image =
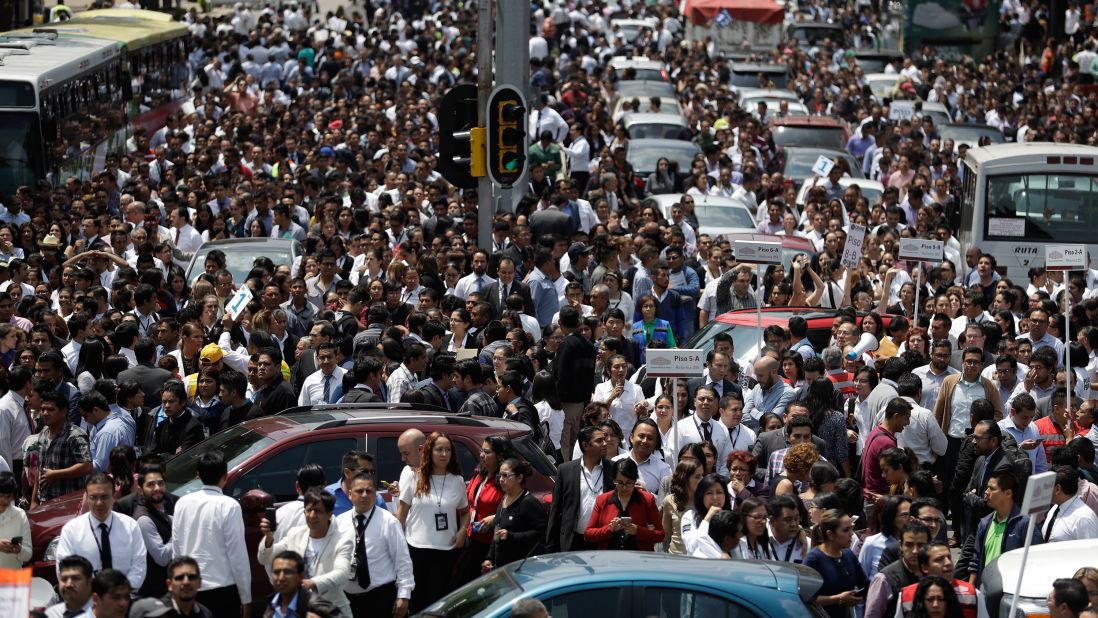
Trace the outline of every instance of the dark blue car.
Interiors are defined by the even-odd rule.
[[[706,560],[646,552],[612,551],[588,551],[546,555],[511,564],[484,576],[453,592],[425,610],[420,616],[455,618],[492,618],[509,616],[511,604],[520,598],[535,597],[542,601],[552,617],[639,618],[657,617],[664,618],[818,617],[825,615],[813,599],[822,582],[817,572],[804,566],[781,562],[728,560]]]

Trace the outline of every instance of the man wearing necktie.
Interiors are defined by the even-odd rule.
[[[343,377],[347,370],[338,366],[336,358],[337,345],[330,342],[320,344],[317,350],[317,362],[320,368],[305,379],[299,397],[298,404],[303,406],[314,405],[319,405],[338,402],[342,396],[342,390]]]
[[[455,370],[456,360],[453,354],[446,353],[436,355],[429,372],[431,381],[419,389],[424,396],[426,403],[448,411],[456,411],[456,407],[450,399],[449,390],[454,386],[456,374]]]
[[[1056,477],[1051,500],[1052,505],[1042,525],[1042,537],[1045,542],[1055,542],[1098,538],[1098,516],[1083,500],[1079,493],[1079,478],[1075,470],[1068,466],[1061,465],[1053,467]]]
[[[471,293],[475,292],[479,294],[483,294],[490,284],[495,283],[495,279],[487,275],[487,269],[489,261],[489,257],[487,252],[483,250],[478,250],[473,255],[471,261],[472,272],[459,280],[455,288],[454,294],[465,301]]]
[[[376,484],[371,474],[361,473],[351,480],[350,491],[353,509],[337,517],[335,521],[343,535],[353,536],[355,542],[351,579],[343,586],[354,616],[387,615],[385,608],[392,608],[392,616],[400,618],[406,615],[409,600],[414,586],[413,571],[407,544],[401,525],[392,513],[376,507]]]
[[[729,356],[723,352],[713,350],[708,353],[706,364],[709,376],[690,379],[687,383],[687,390],[691,402],[698,387],[703,386],[709,386],[716,391],[718,400],[731,393],[742,393],[740,386],[728,379],[732,362]]]
[[[715,390],[710,386],[704,385],[697,388],[694,395],[694,403],[695,411],[693,416],[685,419],[680,424],[680,445],[692,443],[709,442],[715,447],[717,454],[717,472],[727,476],[727,458],[732,449],[728,433],[715,417],[717,413],[719,400]]]
[[[89,507],[88,512],[69,521],[62,529],[57,548],[58,565],[66,556],[77,555],[86,557],[92,564],[93,570],[97,572],[107,569],[115,569],[124,574],[133,590],[139,590],[146,576],[146,549],[140,529],[135,520],[123,514],[113,512],[113,481],[105,473],[95,473],[87,481],[85,500]]]

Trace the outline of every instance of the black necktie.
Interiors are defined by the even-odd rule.
[[[104,523],[99,523],[100,535],[100,553],[102,569],[109,569],[113,567],[112,555],[109,537],[109,527]]]
[[[709,421],[701,422],[701,427],[703,432],[704,440],[708,442],[712,442],[712,431]]]
[[[355,552],[357,565],[355,574],[358,585],[364,589],[368,589],[371,582],[364,542],[364,536],[366,523],[364,515],[358,514],[356,517],[357,521],[356,528],[357,537],[356,541]]]
[[[1057,505],[1052,508],[1047,524],[1046,530],[1044,536],[1044,542],[1048,543],[1053,530],[1054,525],[1057,517],[1059,513],[1059,505]]]

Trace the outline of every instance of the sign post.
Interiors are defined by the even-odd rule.
[[[941,241],[905,238],[900,240],[899,255],[900,259],[911,261],[922,261],[941,262],[944,258],[944,243]],[[921,282],[919,277],[913,277],[916,289],[912,327],[918,327],[918,319],[920,308]],[[920,274],[922,269],[920,265]]]
[[[645,351],[648,377],[661,378],[671,378],[671,386],[674,410],[673,419],[672,452],[677,454],[680,442],[678,425],[679,415],[677,384],[678,379],[698,377],[703,376],[705,353],[703,349],[651,349]]]
[[[782,260],[782,247],[780,243],[769,242],[741,241],[735,240],[734,245],[735,258],[738,263],[755,264],[756,286],[757,343],[756,354],[760,352],[763,345],[761,310],[763,302],[762,296],[764,288],[760,265],[769,264],[780,264]]]
[[[1008,616],[1014,616],[1016,611],[1029,550],[1035,523],[1035,515],[1041,512],[1051,504],[1052,495],[1055,484],[1056,472],[1049,471],[1031,476],[1028,479],[1021,508],[1022,513],[1029,517],[1022,560],[1019,571],[1010,611]]]
[[[1071,310],[1070,305],[1071,301],[1070,292],[1068,292],[1070,272],[1074,270],[1086,270],[1088,266],[1087,252],[1085,245],[1045,245],[1046,259],[1046,270],[1056,270],[1065,271],[1064,293],[1065,303],[1065,341],[1069,342],[1065,348],[1064,359],[1068,380],[1066,399],[1067,410],[1072,411],[1072,372],[1069,347],[1071,342],[1070,323]]]

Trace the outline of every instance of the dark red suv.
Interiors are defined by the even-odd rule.
[[[223,492],[241,502],[253,575],[253,599],[264,599],[272,592],[268,577],[254,558],[260,537],[258,525],[264,509],[296,499],[294,486],[298,469],[305,463],[320,463],[330,484],[341,476],[341,455],[350,450],[364,450],[374,456],[377,480],[397,481],[403,466],[397,447],[398,435],[410,428],[418,428],[426,434],[439,430],[454,439],[457,457],[466,480],[472,479],[478,465],[482,441],[489,436],[508,436],[517,452],[536,470],[528,485],[529,490],[548,502],[557,468],[534,442],[527,424],[495,418],[457,416],[443,412],[415,409],[407,404],[342,404],[290,409],[278,415],[254,419],[222,431],[169,461],[166,467],[167,489],[180,497],[201,488],[197,473],[197,457],[210,450],[220,450],[228,465],[228,479]],[[29,512],[34,550],[34,575],[55,582],[54,560],[58,537],[64,524],[81,512],[83,493],[78,491]],[[395,513],[391,495],[383,495]]]

